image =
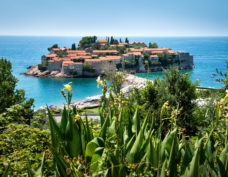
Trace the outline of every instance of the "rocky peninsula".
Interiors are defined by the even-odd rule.
[[[111,70],[126,71],[131,73],[164,71],[162,70],[169,68],[171,65],[177,67],[181,70],[194,68],[193,57],[187,52],[181,52],[175,51],[169,48],[159,48],[157,44],[155,43],[147,45],[143,42],[129,42],[127,38],[126,38],[125,42],[120,41],[120,42],[112,37],[105,40],[97,40],[97,36],[92,36],[88,37],[83,37],[79,43],[77,49],[74,43],[71,48],[59,48],[57,44],[56,44],[49,48],[49,54],[44,55],[40,58],[42,63],[28,67],[28,71],[23,74],[38,77],[68,78],[77,77],[97,77],[98,75],[102,75]]]

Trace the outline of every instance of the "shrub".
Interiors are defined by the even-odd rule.
[[[93,73],[95,72],[95,70],[92,66],[92,65],[87,62],[84,62],[83,65],[83,71]]]
[[[15,104],[22,104],[25,100],[25,94],[24,90],[20,89],[21,90],[16,89],[16,85],[18,81],[12,74],[12,66],[10,62],[5,59],[1,58],[0,61],[0,102],[0,113],[3,113],[6,109]]]
[[[183,135],[183,129],[177,124],[179,115],[183,109],[173,108],[169,104],[164,104],[160,114],[165,115],[166,110],[172,109],[171,116],[165,117],[162,116],[160,127],[155,131],[153,125],[153,115],[148,112],[146,116],[142,118],[141,116],[145,109],[140,110],[138,105],[132,106],[122,94],[115,96],[110,93],[109,97],[102,100],[110,102],[106,108],[106,104],[101,104],[100,113],[101,117],[100,128],[97,135],[93,134],[87,120],[83,121],[74,106],[73,110],[68,109],[70,103],[67,99],[67,105],[64,109],[60,124],[57,124],[49,110],[49,117],[52,142],[51,151],[54,157],[54,161],[56,162],[55,171],[58,176],[160,176],[225,176],[228,172],[227,164],[228,162],[228,129],[226,112],[222,113],[227,105],[228,99],[228,94],[216,105],[217,113],[216,118],[211,123],[209,128],[205,127],[201,135],[194,137],[190,136],[186,138]],[[170,119],[170,125],[167,131],[167,127],[163,127],[163,122]],[[103,96],[106,96],[107,85],[103,83]],[[71,90],[69,88],[67,98],[71,100]],[[160,135],[164,130],[167,132],[164,137]],[[130,108],[133,108],[134,115],[131,114]],[[174,69],[172,72],[178,75]],[[102,83],[99,78],[99,83]]]
[[[54,45],[48,48],[48,51],[50,51],[54,48],[59,48],[58,44],[54,44]]]
[[[35,128],[30,127],[24,124],[10,124],[4,128],[6,129],[0,134],[0,166],[5,167],[6,163],[10,164],[11,176],[24,176],[27,172],[27,164],[29,160],[32,164],[32,168],[37,168],[39,165],[43,154],[46,150],[48,156],[48,146],[49,130],[42,130]],[[45,170],[48,175],[52,174],[51,168],[52,166],[52,162],[51,157],[48,157],[46,161]]]
[[[47,65],[43,64],[38,64],[38,68],[40,71],[44,71],[47,70]]]
[[[159,53],[158,56],[159,57],[159,61],[163,66],[167,66],[171,64],[172,64],[173,56],[167,52],[162,52],[164,53]]]

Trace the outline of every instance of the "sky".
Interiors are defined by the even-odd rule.
[[[112,35],[115,36],[179,36],[228,36],[228,0],[0,0],[0,35],[44,36],[83,36],[87,35],[108,36]]]

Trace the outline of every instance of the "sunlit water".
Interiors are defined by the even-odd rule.
[[[28,66],[39,63],[42,55],[48,53],[47,48],[56,43],[61,47],[70,47],[72,43],[78,43],[81,37],[16,37],[0,36],[0,56],[8,59],[12,62],[14,75],[19,79],[18,85],[17,87],[26,91],[26,96],[29,97],[35,98],[35,106],[37,107],[54,104],[55,105],[61,105],[64,101],[61,95],[60,91],[65,83],[72,82],[73,94],[73,101],[81,100],[89,96],[93,96],[101,93],[101,87],[99,90],[96,86],[96,78],[82,79],[74,79],[40,78],[36,78],[34,77],[21,75],[21,73],[25,72]],[[160,47],[168,47],[177,50],[182,50],[190,52],[194,57],[195,69],[187,71],[191,73],[191,80],[194,81],[198,80],[201,81],[200,85],[204,87],[212,87],[217,88],[222,87],[222,84],[215,82],[216,77],[212,78],[210,77],[212,73],[215,73],[216,67],[223,71],[226,71],[225,63],[228,59],[228,37],[188,37],[184,38],[158,37],[129,37],[129,41],[142,41],[148,44],[150,42],[157,42]],[[163,74],[158,72],[159,73],[150,73],[149,78],[151,79],[156,76],[160,76]],[[142,77],[146,77],[148,74],[136,74]]]

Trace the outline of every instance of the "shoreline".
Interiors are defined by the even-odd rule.
[[[123,84],[122,90],[123,94],[128,94],[130,90],[134,88],[138,88],[141,89],[145,87],[147,81],[152,81],[145,78],[141,78],[141,77],[130,74],[127,74],[125,78],[125,80]],[[80,101],[74,102],[72,102],[70,106],[75,106],[80,109],[86,108],[89,107],[95,107],[99,106],[99,102],[102,95],[98,95],[87,97],[84,99]],[[63,109],[64,105],[57,106],[51,105],[49,105],[49,108],[58,109]],[[45,109],[47,108],[43,106],[40,107],[35,110]]]
[[[69,74],[67,75],[61,72],[57,71],[53,71],[51,72],[47,70],[43,71],[40,71],[38,68],[38,64],[36,65],[31,65],[28,67],[26,68],[29,69],[25,72],[20,74],[22,74],[28,76],[32,76],[40,78],[95,78],[99,76],[100,75],[95,74],[81,75],[83,76],[69,75]],[[159,72],[164,72],[167,68],[168,70],[170,66],[166,66],[168,67],[158,67],[150,68],[150,73]],[[179,70],[190,70],[195,68],[194,64],[192,67],[189,67],[179,68]],[[144,72],[136,72],[136,70],[130,70],[130,74],[147,73],[146,71]]]
[[[132,74],[127,74],[121,90],[123,93],[124,94],[128,94],[130,90],[134,88],[138,88],[141,89],[145,87],[147,81],[153,82],[153,80],[148,80],[150,79],[140,77]],[[99,106],[99,102],[102,95],[103,94],[97,94],[99,95],[90,96],[78,101],[73,102],[72,101],[71,106],[75,106],[80,109],[92,107],[97,107]],[[60,104],[62,105],[55,105],[57,106],[51,105],[49,105],[50,108],[50,106],[55,109],[63,109],[64,105],[65,104]],[[202,87],[198,86],[197,89],[203,89],[201,90],[207,89],[218,90],[218,88],[204,87]],[[36,111],[40,109],[46,109],[46,106],[40,106],[40,107],[36,109]],[[221,89],[220,87],[219,89]]]

